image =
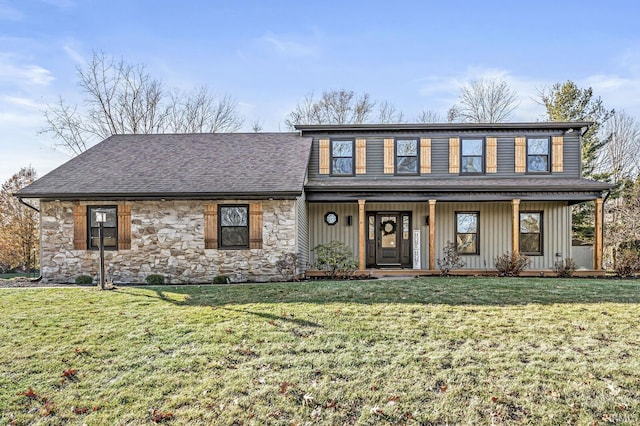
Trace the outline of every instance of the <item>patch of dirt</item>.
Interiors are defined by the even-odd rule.
[[[43,283],[39,281],[33,281],[23,278],[13,278],[11,279],[0,279],[0,288],[34,288],[57,287],[78,287],[78,285],[74,284],[48,283]]]

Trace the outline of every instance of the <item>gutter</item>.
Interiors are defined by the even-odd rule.
[[[18,201],[22,204],[30,208],[39,213],[40,213],[40,210],[37,208],[29,204],[23,200],[23,198],[18,196]]]

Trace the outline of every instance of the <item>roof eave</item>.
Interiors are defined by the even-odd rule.
[[[72,193],[40,193],[24,194],[18,193],[13,195],[26,199],[38,199],[46,201],[79,201],[83,200],[102,201],[111,200],[118,201],[122,200],[133,201],[155,201],[178,200],[209,200],[232,199],[245,199],[249,200],[268,199],[295,199],[301,195],[302,191],[275,191],[271,192],[251,192],[197,193]]]
[[[317,132],[340,131],[344,132],[361,131],[431,131],[454,130],[487,130],[491,129],[500,130],[524,130],[551,129],[568,131],[579,130],[583,133],[594,123],[588,121],[572,122],[559,122],[548,121],[544,122],[523,122],[501,123],[417,123],[411,124],[407,123],[387,124],[349,124],[335,125],[329,124],[325,125],[309,124],[294,125],[295,129],[303,133],[308,132]]]

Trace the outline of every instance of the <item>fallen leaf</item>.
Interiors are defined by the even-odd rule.
[[[280,384],[280,388],[279,392],[280,394],[284,394],[287,390],[291,384],[291,383],[285,381]]]
[[[29,388],[26,392],[20,393],[17,395],[21,395],[31,399],[38,399],[39,396],[36,394],[32,388],[33,387],[29,387]]]
[[[77,377],[77,370],[75,369],[69,369],[65,371],[64,371],[61,376],[62,377],[66,379],[73,379]]]
[[[161,412],[160,410],[154,409],[151,412],[151,420],[155,423],[159,423],[166,420],[173,418],[175,416],[170,412]]]
[[[77,407],[73,406],[72,408],[72,412],[75,414],[84,414],[89,411],[89,408],[87,407]]]

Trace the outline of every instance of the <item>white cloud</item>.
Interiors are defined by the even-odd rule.
[[[318,34],[316,33],[310,37],[295,37],[284,35],[279,35],[269,32],[268,33],[259,38],[258,42],[266,46],[269,50],[274,52],[281,56],[296,58],[307,57],[314,57],[319,55],[321,50]]]
[[[63,46],[63,49],[72,60],[77,64],[82,65],[86,64],[86,61],[82,54],[80,53],[74,48],[68,44],[67,44]]]
[[[38,65],[32,64],[26,64],[16,63],[16,58],[9,54],[0,54],[0,84],[8,84],[15,87],[36,86],[47,86],[55,79],[50,71]]]

